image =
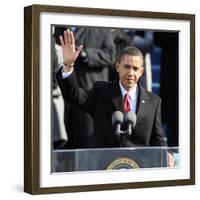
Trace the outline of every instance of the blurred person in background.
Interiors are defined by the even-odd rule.
[[[111,30],[106,28],[84,27],[67,27],[72,31],[73,31],[76,44],[78,46],[83,43],[84,47],[80,53],[75,63],[75,69],[76,77],[79,87],[87,90],[91,89],[96,81],[109,81],[109,73],[114,64],[116,53],[115,47],[112,35]],[[68,135],[68,141],[65,147],[70,149],[79,148],[88,148],[93,140],[93,133],[94,129],[93,120],[90,114],[87,113],[74,106],[69,103],[65,102],[65,124]],[[55,27],[55,32],[54,36],[58,45],[60,45],[59,36],[62,35],[67,28],[57,26],[59,27]]]

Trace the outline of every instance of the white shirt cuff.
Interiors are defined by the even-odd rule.
[[[63,70],[63,66],[62,68],[62,77],[63,79],[67,78],[71,75],[73,71],[68,72],[64,72]]]

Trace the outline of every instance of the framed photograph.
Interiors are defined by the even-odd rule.
[[[120,10],[42,5],[32,5],[24,8],[24,154],[24,191],[31,194],[57,193],[139,188],[168,186],[189,185],[195,184],[195,16],[191,14]],[[120,131],[120,140],[119,145],[111,145],[112,138],[107,141],[104,129],[104,121],[99,120],[98,124],[102,124],[101,137],[95,133],[93,126],[85,127],[83,121],[89,117],[73,105],[63,99],[63,92],[60,88],[58,74],[62,69],[64,61],[62,51],[62,43],[60,36],[64,40],[69,33],[74,35],[75,45],[77,50],[79,45],[84,45],[77,60],[73,63],[77,82],[80,88],[91,91],[96,81],[114,82],[118,77],[115,67],[116,65],[115,58],[126,47],[134,46],[141,51],[144,59],[144,72],[140,79],[140,83],[149,93],[153,93],[162,100],[161,109],[158,113],[162,120],[163,140],[167,146],[152,141],[146,142],[135,142],[137,137],[136,131],[143,132],[145,128],[141,119],[145,120],[139,111],[140,107],[135,111],[137,119],[131,124],[134,128],[130,130]],[[111,114],[105,122],[113,123]],[[129,145],[129,139],[133,137],[134,145]],[[169,154],[173,159],[173,165],[170,166]],[[147,115],[148,109],[143,109],[143,115]],[[140,99],[141,104],[147,104],[146,100]],[[93,120],[97,114],[89,116]],[[123,120],[129,119],[126,115]],[[98,112],[103,111],[97,108]],[[109,112],[109,107],[105,112]],[[131,119],[135,117],[131,114]]]

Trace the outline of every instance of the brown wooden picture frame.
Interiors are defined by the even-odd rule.
[[[62,6],[38,5],[33,5],[31,6],[25,7],[24,12],[24,88],[24,191],[31,194],[42,194],[53,193],[72,192],[95,191],[102,190],[125,189],[136,188],[157,187],[166,186],[189,185],[195,184],[195,16],[191,14],[165,13],[157,12],[122,10],[103,9],[95,8],[66,7]],[[40,111],[41,107],[40,102],[40,55],[40,15],[42,12],[49,13],[57,13],[62,14],[67,13],[88,15],[92,17],[98,15],[102,16],[121,17],[131,17],[160,19],[173,20],[183,20],[190,23],[190,28],[189,32],[190,38],[190,115],[190,174],[188,179],[152,181],[142,182],[121,183],[85,185],[72,186],[44,187],[40,187]]]

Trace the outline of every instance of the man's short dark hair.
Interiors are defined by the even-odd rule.
[[[142,60],[143,61],[144,61],[142,52],[137,48],[132,46],[127,46],[129,47],[126,47],[122,50],[121,50],[117,56],[116,61],[116,62],[120,63],[124,55],[136,56],[140,56]]]

